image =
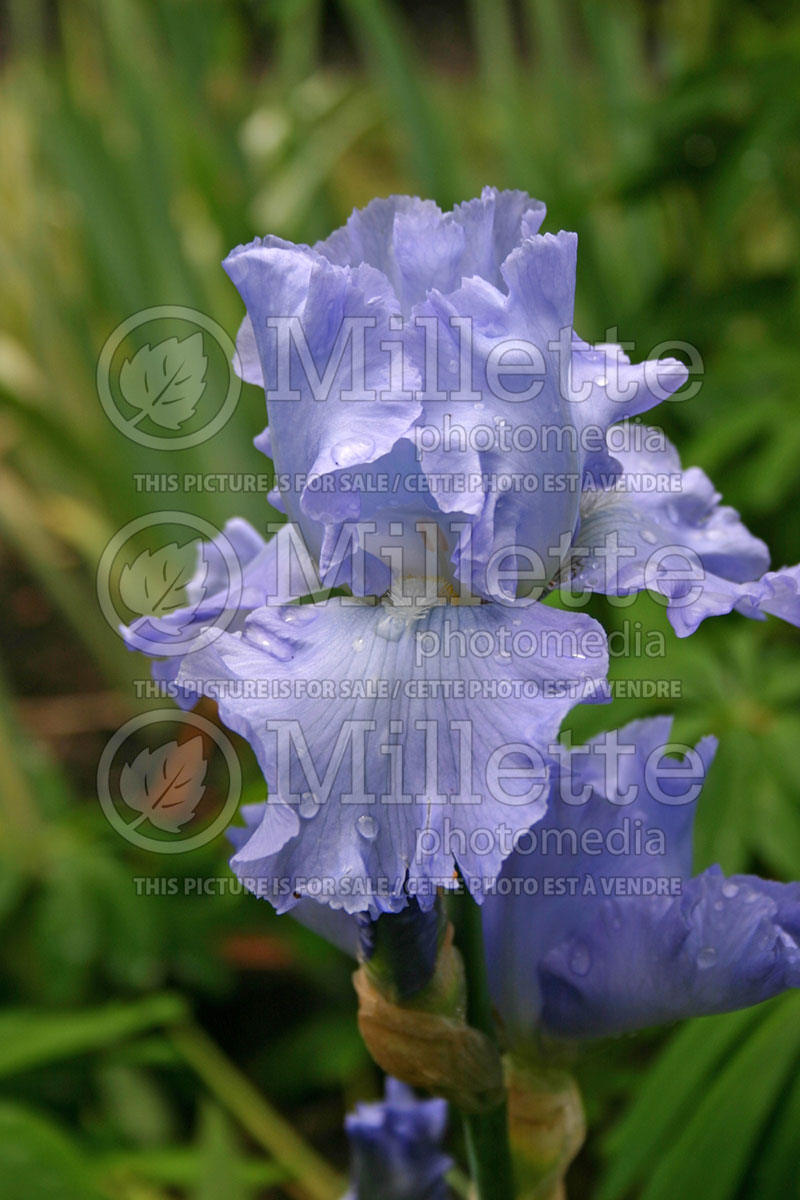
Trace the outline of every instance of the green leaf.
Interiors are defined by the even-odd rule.
[[[88,1162],[69,1137],[49,1119],[20,1105],[4,1103],[0,1105],[0,1177],[3,1200],[101,1200],[101,1194],[93,1183]]]
[[[153,1028],[175,1024],[186,1017],[186,1006],[179,997],[166,993],[128,1004],[117,1003],[77,1012],[38,1012],[31,1010],[6,1011],[0,1015],[0,1077],[84,1053],[96,1051]]]
[[[645,1076],[630,1108],[608,1138],[611,1161],[597,1200],[614,1200],[627,1194],[634,1181],[641,1177],[685,1122],[694,1097],[700,1094],[719,1064],[742,1039],[757,1017],[755,1010],[746,1010],[722,1017],[697,1019],[682,1026]]]
[[[795,1072],[800,1044],[800,1015],[797,997],[790,995],[777,1004],[711,1082],[681,1134],[662,1155],[642,1193],[642,1200],[674,1200],[675,1196],[703,1196],[704,1200],[727,1200],[734,1197],[775,1102],[787,1076]]]
[[[238,1168],[239,1152],[237,1140],[231,1123],[224,1112],[218,1105],[208,1102],[201,1107],[198,1137],[198,1154],[200,1169],[197,1182],[192,1192],[191,1200],[215,1200],[224,1195],[227,1200],[247,1200],[251,1194],[240,1179]]]
[[[636,1181],[642,1185],[637,1194],[642,1200],[673,1200],[677,1196],[701,1196],[706,1200],[734,1200],[787,1077],[796,1071],[800,1044],[800,998],[792,993],[755,1012],[755,1025],[746,1023],[751,1011],[695,1022],[670,1046],[648,1079],[623,1126],[617,1145],[617,1156],[600,1194],[603,1200],[624,1195]],[[689,1049],[695,1050],[695,1062],[686,1056]],[[731,1041],[731,1033],[745,1035]]]

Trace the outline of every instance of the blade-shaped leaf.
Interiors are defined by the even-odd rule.
[[[152,1028],[179,1023],[186,1015],[186,1006],[178,996],[160,994],[129,1004],[113,1004],[81,1011],[41,1012],[26,1010],[7,1011],[0,1015],[0,1077],[22,1070],[103,1048]]]
[[[52,1200],[102,1200],[101,1193],[93,1185],[89,1163],[78,1147],[57,1125],[41,1114],[17,1104],[3,1103],[0,1107],[0,1172],[3,1200],[32,1200],[35,1196]]]

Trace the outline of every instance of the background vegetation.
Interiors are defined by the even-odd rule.
[[[93,773],[109,732],[143,707],[130,686],[140,668],[98,614],[93,577],[102,547],[123,523],[164,503],[133,488],[134,471],[262,471],[251,437],[262,426],[263,396],[246,386],[234,418],[214,440],[171,460],[126,441],[103,414],[94,388],[97,353],[111,330],[128,314],[158,303],[193,305],[235,333],[241,305],[218,264],[229,247],[268,231],[311,242],[377,193],[418,192],[447,206],[491,184],[524,188],[548,201],[548,227],[579,230],[578,330],[596,340],[612,325],[644,351],[671,336],[693,341],[706,364],[699,396],[667,406],[657,419],[773,548],[775,565],[800,558],[800,435],[798,313],[800,206],[800,18],[795,5],[773,0],[543,0],[392,4],[384,0],[5,0],[0,71],[0,318],[0,585],[3,655],[0,692],[0,1191],[7,1200],[240,1200],[289,1195],[336,1198],[338,1185],[317,1155],[344,1170],[343,1110],[380,1087],[356,1034],[348,962],[249,896],[135,895],[134,877],[225,875],[225,839],[186,856],[153,856],[134,849],[108,826],[97,803]],[[790,995],[760,1009],[593,1046],[577,1060],[592,1134],[570,1177],[572,1194],[601,1200],[799,1196],[800,997]],[[715,731],[722,742],[700,812],[696,862],[796,879],[800,865],[800,670],[796,632],[776,622],[710,621],[687,643],[670,637],[659,607],[646,597],[625,613],[596,606],[609,624],[626,616],[667,633],[664,659],[614,660],[616,678],[656,675],[683,681],[677,728],[682,738]],[[262,496],[202,495],[175,501],[219,523],[237,510],[261,524],[271,515]],[[622,700],[575,714],[577,737],[665,707],[663,701]],[[248,800],[263,798],[258,777],[242,746]],[[278,1112],[300,1133],[293,1142]]]

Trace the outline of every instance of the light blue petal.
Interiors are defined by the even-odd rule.
[[[550,949],[540,964],[544,1027],[554,1034],[571,1037],[598,1037],[693,1016],[724,1012],[765,1001],[788,987],[800,987],[800,926],[797,920],[800,884],[768,885],[752,875],[726,878],[716,866],[686,884],[682,896],[665,905],[661,900],[646,897],[603,902],[590,920],[576,925],[575,933]]]
[[[502,286],[501,265],[515,247],[536,233],[545,215],[545,206],[522,192],[484,188],[481,197],[457,206],[452,213],[443,213],[433,202],[403,195],[374,200],[362,210],[355,210],[344,226],[316,245],[315,250],[340,266],[356,266],[365,263],[381,271],[390,283],[405,315],[433,289],[446,293],[459,287],[462,279],[477,275],[498,286]]]
[[[720,497],[706,475],[698,468],[682,469],[677,453],[658,430],[627,426],[624,437],[640,444],[613,451],[621,466],[621,474],[607,487],[586,483],[581,503],[581,517],[567,570],[571,573],[570,586],[619,596],[648,588],[667,597],[669,618],[679,636],[691,634],[705,617],[737,610],[754,618],[769,612],[800,625],[799,567],[764,574],[769,562],[767,546],[746,529],[735,510],[719,503]]]
[[[429,908],[437,884],[453,886],[455,866],[480,890],[496,877],[514,834],[539,820],[546,805],[546,770],[560,722],[573,705],[602,691],[607,661],[604,635],[593,620],[534,604],[510,615],[501,606],[436,606],[416,618],[400,609],[331,600],[325,604],[253,612],[240,636],[221,635],[210,647],[185,659],[178,682],[217,699],[224,723],[251,741],[271,790],[262,821],[232,861],[238,875],[266,880],[270,900],[283,912],[303,894],[354,911],[390,911],[404,906],[407,889]],[[365,784],[353,770],[351,753],[364,741]],[[291,721],[293,742],[279,772],[279,733],[288,740]],[[426,767],[425,749],[437,757],[438,781]],[[292,833],[285,809],[299,815],[296,836]],[[402,783],[392,764],[402,751]]]
[[[410,335],[410,351],[421,370],[431,335],[425,319],[437,321],[439,388],[451,395],[447,400],[427,399],[416,436],[422,467],[440,509],[468,514],[470,520],[451,553],[457,577],[482,596],[507,600],[517,595],[517,573],[524,571],[529,590],[540,591],[553,579],[569,546],[577,520],[582,466],[573,411],[569,398],[569,361],[557,352],[561,329],[571,330],[574,298],[576,235],[564,233],[530,237],[506,258],[501,269],[509,294],[480,279],[470,279],[448,297],[435,292],[414,312],[418,325]],[[458,318],[471,321],[473,378],[461,381],[459,328],[451,323]],[[532,366],[531,374],[502,375],[501,363]],[[469,400],[453,400],[452,395],[465,382],[476,394]],[[551,486],[551,481],[564,481],[565,486]]]
[[[240,628],[248,611],[267,605],[284,606],[321,588],[316,572],[297,529],[287,523],[268,542],[243,518],[232,518],[225,524],[222,535],[199,545],[196,572],[186,588],[189,604],[164,615],[139,618],[121,631],[129,648],[151,655],[157,652],[169,657],[169,668],[158,677],[174,679],[181,657],[199,647],[201,638],[206,644],[215,629],[233,631]]]
[[[346,399],[341,395],[353,382],[348,351],[344,353],[332,377],[328,396],[317,399],[293,345],[291,386],[299,392],[299,399],[268,399],[269,444],[287,513],[303,530],[312,553],[319,558],[326,585],[349,583],[359,592],[382,592],[388,584],[386,570],[360,583],[349,556],[342,560],[329,552],[345,522],[357,522],[361,513],[360,492],[353,487],[352,478],[365,466],[386,458],[410,429],[420,412],[420,404],[392,378],[390,358],[380,344],[399,335],[388,324],[397,307],[384,276],[369,266],[339,268],[306,247],[286,248],[258,241],[231,253],[224,265],[245,302],[252,325],[268,393],[278,391],[277,333],[266,324],[273,317],[297,317],[319,377],[332,357],[345,342],[347,318],[368,318],[375,323],[364,330],[364,378],[375,399]]]
[[[506,861],[495,895],[486,898],[483,911],[489,969],[495,1001],[512,1036],[529,1036],[539,1020],[542,1003],[540,965],[555,946],[570,943],[578,970],[585,964],[584,948],[591,950],[584,933],[611,902],[605,889],[615,889],[617,879],[639,881],[630,886],[646,889],[660,886],[667,893],[669,880],[689,879],[692,862],[692,828],[699,791],[716,749],[716,739],[706,737],[682,763],[680,776],[670,776],[662,767],[678,765],[664,760],[664,747],[670,745],[672,717],[657,717],[630,723],[622,729],[597,736],[583,747],[564,751],[546,815],[515,853]],[[632,956],[639,948],[630,945],[627,953]]]

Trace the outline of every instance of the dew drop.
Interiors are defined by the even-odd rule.
[[[367,840],[372,841],[377,837],[378,829],[378,825],[374,818],[367,814],[363,814],[356,820],[356,827],[360,835]]]
[[[375,631],[377,635],[388,641],[399,641],[401,638],[406,627],[406,622],[404,618],[396,614],[387,613],[378,621]]]
[[[598,386],[602,387],[606,387],[608,384],[608,380],[606,376],[602,375],[596,377],[595,382]]]
[[[643,529],[641,533],[642,539],[649,544],[654,545],[657,543],[658,539],[656,534],[651,530],[647,529]]]
[[[319,806],[311,792],[306,792],[301,795],[299,806],[300,817],[306,818],[310,818],[315,815]]]
[[[714,965],[717,959],[717,951],[713,947],[709,946],[700,950],[697,956],[696,962],[698,967],[702,969],[707,969]]]
[[[677,507],[674,503],[668,503],[666,508],[667,516],[672,523],[676,525],[680,524],[680,514]]]
[[[346,467],[365,462],[374,451],[374,442],[368,437],[358,437],[335,444],[332,449],[332,457],[338,467]]]
[[[478,402],[473,405],[474,411],[481,411],[485,408],[485,404],[482,402]]]
[[[352,649],[357,652],[363,651],[365,644],[365,639],[362,637],[357,637],[352,643]]]
[[[726,881],[723,885],[721,890],[724,897],[728,899],[733,899],[739,894],[739,886],[735,883],[731,881]]]
[[[281,608],[279,612],[280,619],[287,624],[306,624],[314,620],[317,614],[314,609],[313,605],[305,604],[307,605],[291,605]]]
[[[574,948],[570,957],[569,964],[570,968],[575,975],[582,976],[587,975],[591,967],[592,963],[591,955],[588,948],[583,944],[579,943]]]
[[[254,614],[246,619],[243,629],[243,634],[247,641],[257,646],[274,659],[281,662],[289,661],[293,656],[292,647],[278,636],[271,627],[263,625],[260,618]]]

